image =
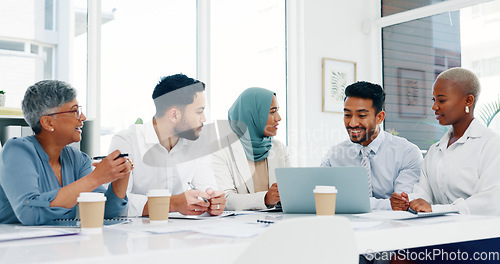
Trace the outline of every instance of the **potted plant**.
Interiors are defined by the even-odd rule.
[[[5,92],[4,90],[0,90],[0,107],[4,107],[5,105]]]

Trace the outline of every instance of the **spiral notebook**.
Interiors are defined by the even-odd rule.
[[[45,226],[69,227],[80,227],[80,220],[78,219],[56,219],[44,225]],[[113,218],[111,219],[104,219],[103,224],[103,225],[107,226],[108,225],[112,225],[124,223],[131,222],[131,220],[126,218]]]

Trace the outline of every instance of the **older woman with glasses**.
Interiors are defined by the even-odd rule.
[[[36,83],[26,91],[22,105],[24,117],[34,132],[32,136],[11,139],[7,141],[0,156],[0,223],[21,223],[27,225],[36,225],[47,224],[56,219],[71,219],[76,217],[76,210],[77,198],[81,192],[104,192],[106,197],[105,218],[117,217],[126,207],[127,203],[126,191],[129,175],[132,167],[126,158],[117,158],[120,153],[116,151],[110,154],[99,163],[92,164],[90,158],[84,153],[68,144],[80,141],[83,123],[86,119],[76,99],[76,90],[65,82],[52,80],[45,80]],[[107,189],[100,185],[111,183]],[[94,164],[95,170],[91,169]]]

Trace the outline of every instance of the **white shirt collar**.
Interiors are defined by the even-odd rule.
[[[484,127],[485,127],[481,122],[476,119],[473,119],[464,133],[461,138],[460,138],[454,143],[465,143],[468,139],[469,138],[475,138],[482,137],[484,132]],[[453,127],[447,131],[447,132],[435,146],[441,149],[446,149],[448,145],[448,142],[453,132]]]
[[[383,142],[384,142],[386,138],[385,131],[381,130],[379,126],[380,131],[376,138],[367,146],[369,149],[375,153],[378,151],[382,143]],[[362,148],[364,147],[364,146],[358,143],[353,143],[357,145],[357,152],[360,153]]]
[[[156,133],[152,120],[151,121],[144,124],[144,129],[145,143],[148,144],[157,144],[164,148],[160,143],[160,142]],[[179,151],[183,149],[184,146],[188,144],[188,140],[187,140],[183,138],[179,137],[179,139],[172,149],[170,153],[174,153]]]
[[[386,136],[385,134],[386,132],[380,129],[380,127],[379,126],[380,131],[379,134],[377,136],[368,146],[373,152],[377,153],[383,141],[384,143]]]

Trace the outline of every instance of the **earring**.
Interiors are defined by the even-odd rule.
[[[468,106],[465,106],[465,113],[470,113],[470,110]]]
[[[50,131],[53,132],[54,130],[54,128],[51,128]]]

